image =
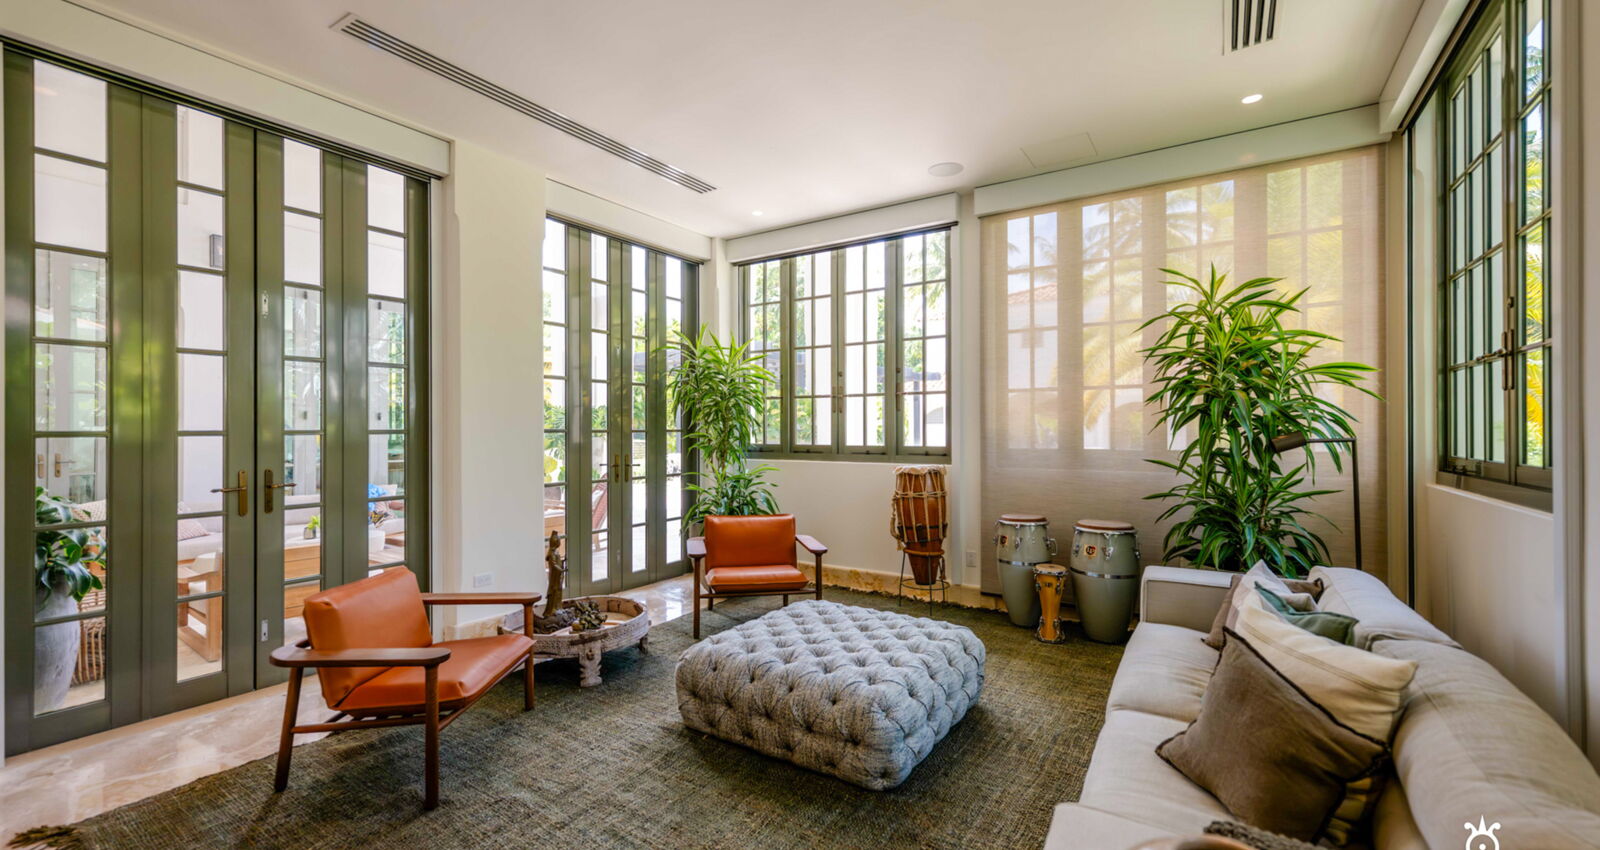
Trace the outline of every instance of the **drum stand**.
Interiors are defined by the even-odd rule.
[[[933,615],[934,595],[937,590],[940,596],[939,600],[941,604],[946,603],[948,590],[952,583],[946,579],[945,558],[940,554],[937,576],[931,584],[918,584],[914,578],[906,578],[908,559],[906,552],[902,551],[897,597],[897,608],[904,596],[906,589],[928,593],[929,617]]]

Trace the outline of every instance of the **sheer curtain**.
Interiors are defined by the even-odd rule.
[[[1144,564],[1162,563],[1164,526],[1156,521],[1168,503],[1142,498],[1172,486],[1173,474],[1144,460],[1172,456],[1177,436],[1152,430],[1156,412],[1145,406],[1153,375],[1139,351],[1153,342],[1160,328],[1138,329],[1148,317],[1163,312],[1180,290],[1167,291],[1165,267],[1205,279],[1212,264],[1238,281],[1260,276],[1282,277],[1285,290],[1307,289],[1300,322],[1343,339],[1326,347],[1325,358],[1357,360],[1381,369],[1367,386],[1383,394],[1380,149],[1364,148],[989,216],[982,219],[984,458],[981,513],[988,524],[1007,511],[1046,514],[1067,562],[1074,521],[1087,518],[1125,520],[1137,525]],[[1336,390],[1332,398],[1358,418],[1364,556],[1367,570],[1384,576],[1383,404],[1359,393]],[[1315,527],[1329,544],[1334,565],[1354,566],[1350,476],[1319,462],[1317,485],[1342,490],[1314,506],[1339,528]],[[992,539],[986,533],[982,577],[984,591],[998,592]]]

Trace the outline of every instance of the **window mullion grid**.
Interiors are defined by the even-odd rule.
[[[903,237],[886,241],[884,262],[885,304],[883,407],[884,453],[891,458],[903,455],[904,441],[902,430],[901,404],[904,400],[903,349],[905,342],[904,328],[900,320],[900,306],[903,295],[904,261],[903,263]]]
[[[830,306],[832,313],[830,344],[832,353],[831,360],[831,378],[833,415],[831,419],[832,432],[831,453],[837,456],[844,453],[846,429],[845,420],[846,405],[844,397],[845,375],[846,299],[844,290],[846,277],[846,250],[841,249],[831,252],[831,291],[833,295]]]

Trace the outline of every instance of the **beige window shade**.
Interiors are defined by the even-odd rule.
[[[1144,460],[1173,457],[1181,436],[1152,431],[1156,411],[1145,406],[1153,375],[1139,351],[1153,343],[1160,328],[1139,326],[1180,295],[1161,268],[1173,268],[1204,279],[1211,263],[1238,281],[1260,276],[1282,277],[1285,291],[1306,290],[1301,323],[1344,340],[1324,347],[1326,359],[1355,360],[1382,368],[1383,287],[1380,235],[1380,161],[1378,148],[1364,148],[985,217],[982,221],[984,454],[982,510],[986,523],[1009,511],[1046,514],[1066,564],[1074,522],[1087,518],[1126,520],[1137,525],[1144,564],[1163,563],[1165,525],[1156,521],[1168,504],[1143,498],[1173,486],[1173,474]],[[1358,418],[1366,569],[1385,574],[1383,404],[1359,393],[1336,389],[1330,397]],[[1335,565],[1354,566],[1349,469],[1339,474],[1322,454],[1316,485],[1347,491],[1319,499],[1313,508],[1339,527],[1313,526],[1328,541]],[[998,592],[992,539],[986,537],[981,580],[986,591]],[[1368,387],[1384,392],[1382,370]]]

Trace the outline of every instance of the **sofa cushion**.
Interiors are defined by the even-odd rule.
[[[1186,722],[1133,710],[1115,710],[1108,713],[1095,747],[1080,798],[1082,804],[1113,813],[1131,815],[1146,823],[1181,834],[1199,834],[1211,821],[1230,818],[1229,813],[1216,798],[1172,768],[1156,754],[1156,746],[1187,728]]]
[[[1232,814],[1250,825],[1305,841],[1316,841],[1329,834],[1348,785],[1372,776],[1388,767],[1386,743],[1351,729],[1278,670],[1245,641],[1230,633],[1196,722],[1156,748],[1158,754],[1186,776],[1214,794]]]
[[[1188,723],[1197,716],[1206,687],[1217,664],[1218,654],[1203,643],[1198,632],[1184,627],[1145,622],[1135,629],[1126,646],[1108,697],[1108,710],[1129,709]]]
[[[1600,847],[1600,776],[1563,729],[1486,662],[1462,650],[1430,641],[1384,640],[1374,646],[1376,654],[1417,663],[1417,671],[1394,741],[1394,760],[1418,827],[1431,847],[1457,847],[1465,840],[1464,823],[1477,824],[1480,818],[1502,825],[1495,835],[1503,847],[1554,850]]]
[[[1371,832],[1371,846],[1380,850],[1430,850],[1411,813],[1409,800],[1401,783],[1391,777],[1386,784],[1374,810]]]
[[[1354,630],[1355,646],[1369,649],[1374,641],[1382,639],[1423,640],[1454,647],[1460,646],[1443,632],[1397,598],[1384,583],[1375,576],[1356,569],[1318,566],[1310,572],[1313,579],[1322,579],[1325,589],[1318,601],[1318,609],[1349,615],[1359,620]]]
[[[1109,812],[1077,803],[1064,803],[1056,806],[1043,850],[1084,850],[1088,848],[1109,848],[1113,850],[1133,848],[1151,840],[1172,837],[1174,831],[1139,820],[1139,812]]]

